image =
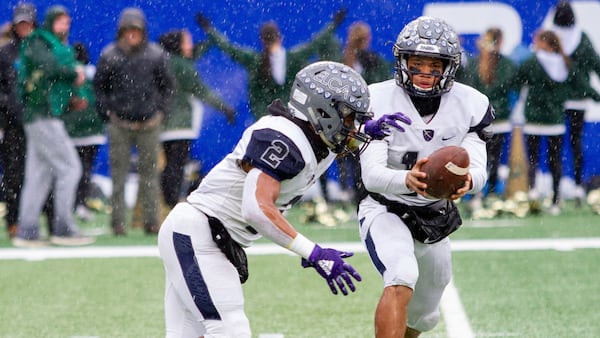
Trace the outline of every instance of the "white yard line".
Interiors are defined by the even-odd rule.
[[[52,247],[31,249],[15,248],[0,249],[0,260],[13,260],[17,259],[28,260],[60,259],[77,258],[108,258],[131,257],[158,257],[158,248],[154,246],[93,246],[89,247]],[[453,251],[511,251],[534,250],[555,250],[564,251],[588,248],[600,248],[600,238],[570,238],[536,239],[500,240],[456,240],[451,242]],[[293,254],[289,251],[274,244],[257,244],[247,249],[247,254],[252,255]],[[333,242],[331,243],[319,243],[323,246],[333,247],[339,250],[355,252],[365,252],[364,246],[357,242]]]
[[[447,286],[441,300],[440,308],[446,327],[448,338],[474,338],[475,335],[470,325],[468,318],[464,309],[457,290],[452,280]]]
[[[134,246],[120,247],[87,247],[69,248],[53,247],[33,249],[24,249],[14,248],[0,249],[0,260],[26,260],[35,261],[49,259],[87,258],[149,257],[158,257],[158,248],[154,246]],[[557,238],[553,239],[529,239],[507,240],[458,240],[452,241],[452,251],[510,251],[533,250],[555,250],[564,251],[588,248],[600,249],[600,238]],[[449,338],[471,338],[475,336],[463,307],[457,290],[452,282],[446,288],[441,304],[441,309]],[[274,244],[257,244],[247,249],[247,254],[252,255],[292,254],[290,252]],[[339,250],[355,252],[365,252],[364,246],[357,242],[341,242],[339,243],[320,243],[325,247],[333,247]],[[265,337],[281,337],[277,334],[270,335],[266,333]]]

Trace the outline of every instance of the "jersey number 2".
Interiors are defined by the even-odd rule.
[[[284,158],[288,155],[289,151],[288,145],[279,140],[273,140],[270,145],[261,156],[261,160],[262,160],[274,169],[278,167],[281,163]]]

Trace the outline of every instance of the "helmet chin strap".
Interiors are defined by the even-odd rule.
[[[328,140],[323,131],[318,131],[318,134],[323,142],[326,144],[329,149],[335,152],[337,152],[333,150],[335,150],[339,147],[338,146],[333,144],[333,143]]]

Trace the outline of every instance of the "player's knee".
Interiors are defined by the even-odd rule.
[[[395,299],[395,302],[404,307],[407,307],[408,303],[409,303],[413,293],[412,289],[406,286],[402,285],[395,285],[389,286],[384,288],[383,294],[382,298],[387,299]]]

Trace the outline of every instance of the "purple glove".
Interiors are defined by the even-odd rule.
[[[361,281],[361,277],[350,264],[347,263],[342,259],[350,257],[354,254],[350,252],[344,252],[329,248],[322,248],[316,244],[308,260],[303,258],[302,261],[302,265],[304,268],[311,267],[315,268],[320,275],[325,278],[333,294],[338,294],[338,287],[344,295],[347,295],[346,284],[353,293],[355,291],[355,287],[350,277],[351,276],[358,281]]]
[[[390,131],[389,126],[393,127],[397,129],[402,132],[406,130],[395,121],[399,121],[409,125],[412,123],[411,119],[407,116],[400,112],[392,114],[386,114],[376,120],[370,120],[365,123],[364,132],[370,136],[374,139],[381,139],[389,135]]]

